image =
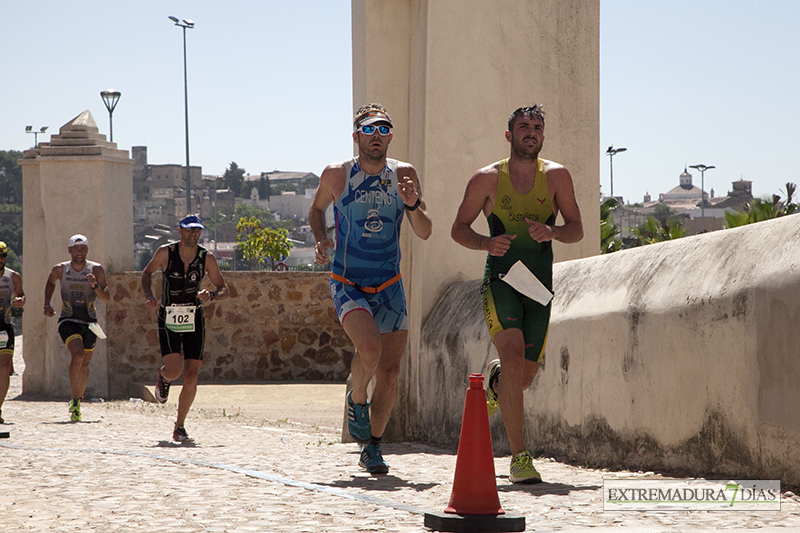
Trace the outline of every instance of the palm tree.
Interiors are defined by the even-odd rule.
[[[613,222],[613,210],[619,205],[617,200],[613,198],[607,198],[601,205],[601,210],[600,215],[601,223],[600,227],[601,231],[601,253],[611,253],[622,249],[622,240],[617,236],[621,233],[618,225]]]
[[[725,212],[726,227],[731,228],[789,215],[797,212],[800,206],[792,201],[796,190],[796,184],[787,181],[786,186],[786,201],[781,201],[781,195],[772,195],[772,198],[766,197],[761,199],[755,198],[751,200],[744,211],[739,211],[731,213]]]
[[[681,238],[686,235],[686,230],[681,224],[679,220],[672,218],[664,222],[659,222],[654,216],[648,216],[645,222],[637,226],[631,230],[633,234],[638,240],[640,245],[646,245]]]

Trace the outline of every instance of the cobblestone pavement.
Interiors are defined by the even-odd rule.
[[[268,419],[243,411],[206,407],[193,409],[185,426],[198,439],[195,446],[173,444],[170,440],[175,406],[127,401],[83,402],[83,423],[68,422],[67,402],[18,400],[22,379],[15,375],[2,413],[8,422],[0,428],[11,436],[0,440],[0,531],[193,532],[424,532],[424,511],[442,512],[450,498],[456,458],[452,452],[416,443],[385,443],[384,455],[391,468],[389,475],[372,478],[358,467],[358,450],[355,444],[341,444],[339,427],[292,423],[287,418]],[[785,492],[780,512],[604,512],[601,499],[603,478],[657,477],[650,473],[599,471],[539,458],[536,463],[546,483],[520,487],[507,482],[508,458],[495,458],[499,498],[506,512],[525,515],[527,531],[584,531],[611,528],[650,533],[720,529],[757,529],[763,531],[800,531],[800,498]],[[14,359],[18,372],[23,361]]]

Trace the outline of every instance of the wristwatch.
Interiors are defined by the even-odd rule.
[[[413,206],[409,206],[406,204],[404,204],[404,209],[408,211],[413,211],[415,210],[420,206],[421,202],[421,198],[419,197],[418,196],[417,200]]]

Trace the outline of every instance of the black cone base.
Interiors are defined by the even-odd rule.
[[[462,515],[439,512],[425,513],[424,526],[435,531],[458,533],[485,533],[518,532],[525,531],[525,516],[507,513],[502,515]]]

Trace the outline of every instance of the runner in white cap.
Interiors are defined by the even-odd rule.
[[[105,272],[101,264],[87,260],[88,248],[88,238],[81,234],[75,234],[69,240],[67,248],[72,260],[56,264],[52,269],[45,286],[44,315],[50,318],[56,314],[50,302],[56,287],[56,282],[60,282],[62,304],[58,330],[70,353],[69,375],[71,394],[69,409],[71,422],[82,421],[81,402],[88,380],[90,364],[98,336],[91,330],[97,328],[97,315],[95,305],[97,298],[105,302],[109,301],[110,295],[107,285]]]

